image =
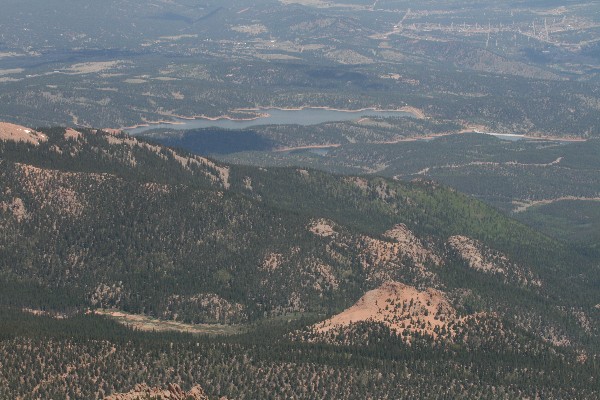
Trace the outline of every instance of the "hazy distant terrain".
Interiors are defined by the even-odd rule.
[[[69,124],[90,126],[119,127],[183,116],[235,116],[237,108],[320,106],[354,109],[365,107],[396,108],[407,105],[417,107],[433,120],[451,120],[463,125],[478,124],[496,131],[583,136],[597,136],[599,123],[598,86],[600,9],[596,2],[516,2],[499,4],[490,1],[460,2],[352,1],[179,1],[161,2],[139,1],[78,2],[76,7],[65,1],[6,1],[0,19],[0,118],[35,125]]]

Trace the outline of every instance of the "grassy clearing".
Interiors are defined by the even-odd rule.
[[[119,310],[103,309],[96,309],[94,313],[109,317],[117,322],[140,331],[157,332],[173,331],[196,334],[209,335],[229,335],[240,334],[246,331],[247,327],[242,325],[205,324],[189,324],[173,321],[160,320],[144,315],[127,313]]]

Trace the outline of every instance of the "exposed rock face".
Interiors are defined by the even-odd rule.
[[[202,388],[198,385],[194,386],[190,391],[184,391],[176,384],[169,384],[166,389],[156,388],[152,388],[145,384],[138,384],[132,391],[125,393],[114,394],[105,398],[105,400],[141,400],[152,399],[161,400],[165,399],[172,400],[209,400]]]
[[[488,248],[478,241],[465,236],[456,235],[449,238],[447,243],[451,250],[455,252],[470,268],[485,273],[502,277],[504,281],[512,281],[524,286],[540,287],[543,283],[529,269],[512,261],[504,254],[498,251]]]
[[[470,268],[484,272],[504,274],[506,272],[500,264],[508,260],[504,257],[500,257],[494,262],[487,257],[485,257],[482,253],[480,244],[476,241],[467,237],[456,235],[458,236],[453,236],[448,239],[448,243],[453,249],[457,251],[462,259],[467,262]]]
[[[415,286],[437,286],[437,276],[429,266],[438,266],[442,264],[441,259],[434,253],[425,247],[421,241],[402,225],[398,225],[384,234],[388,241],[364,235],[359,238],[351,245],[360,251],[358,260],[369,281],[379,285],[387,281],[402,280]]]
[[[366,275],[366,279],[376,285],[389,281],[401,280],[414,285],[437,286],[437,277],[430,267],[443,265],[443,261],[434,251],[430,249],[403,224],[399,224],[384,233],[382,239],[366,235],[349,235],[347,230],[332,221],[325,219],[313,219],[308,226],[308,230],[315,235],[320,237],[329,242],[327,249],[330,256],[334,259],[340,261],[344,260],[349,249],[358,250],[358,261]]]
[[[400,250],[411,258],[419,265],[429,262],[438,265],[442,264],[442,260],[436,254],[424,247],[423,243],[403,224],[399,224],[390,229],[383,235],[394,240],[398,243]]]

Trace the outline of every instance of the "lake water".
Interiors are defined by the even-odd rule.
[[[232,120],[224,118],[213,120],[203,118],[199,118],[191,120],[185,119],[177,119],[173,121],[177,124],[153,124],[149,126],[139,127],[127,130],[128,133],[133,135],[138,134],[155,129],[169,129],[184,130],[208,128],[216,128],[240,130],[260,125],[288,125],[292,124],[303,125],[315,125],[328,122],[337,122],[355,120],[365,117],[382,117],[386,118],[393,117],[413,117],[412,113],[401,111],[380,111],[372,109],[353,111],[348,111],[334,110],[319,108],[308,108],[293,110],[285,110],[272,108],[257,110],[257,113],[266,114],[265,116],[250,120]]]

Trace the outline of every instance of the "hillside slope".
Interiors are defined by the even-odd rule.
[[[213,323],[242,325],[251,339],[240,339],[242,348],[258,338],[252,332],[260,327],[301,318],[272,337],[284,359],[288,346],[359,346],[380,355],[381,348],[372,343],[387,343],[409,353],[439,345],[445,364],[456,351],[485,359],[513,353],[515,358],[502,361],[513,365],[549,357],[561,363],[596,362],[599,347],[598,260],[531,230],[482,203],[423,179],[405,183],[376,177],[349,177],[296,168],[260,168],[226,165],[118,134],[92,130],[75,131],[56,128],[39,130],[48,139],[35,143],[11,140],[0,140],[0,310],[10,310],[6,321],[20,320],[12,312],[27,312],[58,328],[71,320],[100,321],[103,317],[82,315],[93,309],[106,316],[106,310],[190,324]],[[235,393],[219,387],[202,385],[217,393]],[[118,391],[128,392],[133,379],[129,378]],[[21,337],[14,328],[5,333],[9,338]]]
[[[50,291],[64,287],[75,291],[79,307],[106,307],[188,322],[244,322],[261,316],[295,312],[322,312],[344,308],[360,295],[390,280],[447,291],[469,289],[485,300],[478,306],[499,311],[515,301],[514,295],[507,296],[503,291],[515,292],[524,303],[538,303],[544,307],[566,307],[588,315],[597,301],[586,286],[597,272],[593,262],[503,216],[487,206],[429,182],[400,183],[378,178],[338,177],[310,170],[249,168],[222,165],[205,158],[188,155],[122,135],[95,131],[77,132],[58,128],[45,131],[48,140],[40,143],[0,142],[2,157],[0,205],[4,230],[2,280],[37,285]],[[477,245],[488,254],[484,264],[474,251]]]

